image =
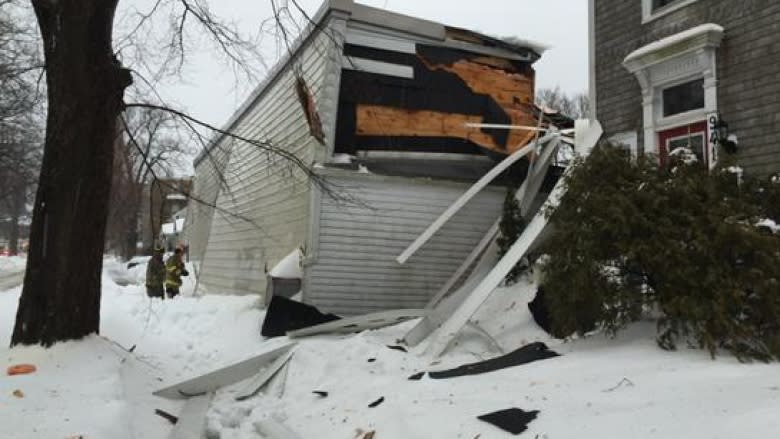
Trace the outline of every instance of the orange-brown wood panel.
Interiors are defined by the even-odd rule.
[[[486,148],[493,150],[500,150],[493,138],[479,130],[467,128],[465,123],[479,123],[483,120],[481,116],[450,113],[424,110],[414,110],[374,105],[358,105],[356,115],[357,135],[370,136],[429,137],[451,137],[465,139]]]
[[[465,139],[487,149],[504,154],[513,152],[520,147],[528,143],[535,135],[535,131],[513,130],[510,136],[510,147],[508,151],[502,146],[497,145],[493,138],[479,129],[466,127],[466,123],[482,123],[481,116],[423,110],[415,110],[375,105],[358,105],[356,115],[357,135],[367,136],[428,137],[448,137]]]
[[[451,65],[432,64],[423,59],[421,60],[427,67],[433,70],[443,70],[454,74],[461,78],[474,93],[491,96],[504,110],[510,118],[513,125],[537,126],[537,117],[533,114],[534,86],[534,78],[510,70],[512,66],[508,61],[492,57],[480,57],[473,60],[464,60],[458,61]],[[501,146],[496,150],[500,152],[510,153],[525,145],[533,139],[535,133],[522,130],[510,130],[506,147]]]
[[[503,107],[515,107],[521,110],[523,105],[533,105],[533,80],[526,76],[470,61],[462,60],[450,66],[440,65],[434,65],[430,67],[447,71],[455,74],[459,77],[476,93],[490,95]]]
[[[473,62],[490,66],[508,71],[514,70],[515,68],[509,60],[501,58],[488,56],[483,56],[481,57],[477,57],[472,59],[472,63]]]

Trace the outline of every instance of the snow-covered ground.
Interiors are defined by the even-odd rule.
[[[25,268],[26,261],[26,257],[20,256],[0,256],[0,274],[14,272]]]
[[[415,322],[349,336],[318,336],[299,341],[285,380],[274,381],[265,394],[242,402],[233,401],[241,383],[223,389],[215,399],[206,421],[210,438],[262,438],[257,423],[272,416],[305,438],[357,438],[360,432],[375,430],[377,439],[418,438],[504,438],[512,436],[476,419],[478,415],[511,407],[541,411],[521,438],[776,438],[780,428],[780,370],[776,364],[741,364],[727,355],[714,360],[699,350],[662,351],[655,345],[653,323],[636,324],[613,341],[600,336],[566,342],[552,340],[535,326],[526,308],[534,287],[526,280],[515,286],[498,290],[475,318],[507,350],[541,339],[563,356],[482,375],[441,380],[408,381],[407,377],[417,371],[442,369],[498,355],[482,336],[467,330],[455,347],[439,360],[389,349]],[[256,297],[192,296],[192,279],[185,284],[183,296],[173,300],[147,299],[142,285],[144,264],[131,269],[107,259],[103,280],[104,288],[100,336],[56,345],[46,350],[39,347],[2,348],[0,355],[6,366],[32,362],[39,370],[30,375],[0,377],[0,438],[64,438],[81,435],[86,438],[165,438],[172,427],[153,413],[157,407],[177,415],[183,403],[151,396],[154,389],[260,353],[263,342],[259,330],[263,313]],[[0,343],[7,347],[21,288],[0,292]],[[385,398],[381,406],[367,407],[381,396]],[[316,390],[329,392],[326,399],[311,393]]]

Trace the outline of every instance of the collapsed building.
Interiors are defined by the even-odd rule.
[[[229,121],[225,129],[250,143],[227,135],[219,138],[196,158],[193,197],[187,212],[185,237],[197,269],[198,293],[267,295],[269,270],[300,248],[302,300],[329,312],[351,315],[387,309],[423,307],[474,249],[499,216],[506,192],[505,180],[481,191],[405,264],[396,263],[396,256],[426,228],[434,219],[500,159],[533,141],[538,131],[476,128],[468,124],[538,126],[539,110],[534,104],[534,65],[545,48],[529,42],[503,39],[362,5],[349,0],[331,0],[324,4],[284,58]],[[310,170],[302,168],[268,148],[292,155]],[[522,172],[529,163],[515,166]]]

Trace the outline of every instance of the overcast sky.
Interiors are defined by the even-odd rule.
[[[551,47],[535,65],[537,73],[537,88],[553,87],[558,85],[568,93],[586,92],[588,83],[587,0],[359,0],[365,4],[498,36],[514,36],[544,44]],[[217,125],[223,125],[256,85],[256,81],[236,80],[235,76],[215,55],[206,44],[197,45],[188,52],[189,59],[181,79],[161,85],[157,89],[168,100],[186,108],[194,115]],[[216,14],[228,20],[235,21],[245,32],[256,34],[260,24],[271,16],[270,2],[266,0],[213,0],[208,3]],[[298,0],[312,14],[321,4],[321,0]],[[145,0],[124,1],[125,11],[120,10],[120,16],[130,8],[139,7]],[[277,50],[268,49],[267,58],[272,65]],[[271,49],[276,45],[265,42]]]

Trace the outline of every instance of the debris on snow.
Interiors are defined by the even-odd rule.
[[[35,365],[31,364],[18,364],[7,367],[7,376],[30,374],[36,372],[37,369]]]
[[[442,371],[428,372],[429,376],[434,379],[441,379],[457,377],[469,375],[476,375],[491,372],[498,370],[559,356],[559,354],[551,350],[542,342],[531,343],[505,355],[480,362],[463,365],[456,368]]]
[[[311,327],[341,319],[339,316],[323,313],[313,306],[280,296],[273,296],[267,309],[261,330],[261,334],[266,337],[274,337],[283,336],[292,331]]]
[[[385,399],[384,397],[380,397],[380,398],[376,400],[368,405],[369,408],[374,408],[378,406],[383,403]]]
[[[251,377],[259,370],[269,365],[273,366],[276,359],[287,355],[296,343],[287,342],[283,344],[273,343],[273,346],[266,346],[262,353],[236,363],[217,369],[205,374],[167,387],[154,392],[154,395],[170,399],[177,399],[188,398],[205,395],[209,392],[213,392],[223,387]],[[267,380],[259,384],[258,387],[264,384]],[[274,371],[278,371],[278,366]]]
[[[344,318],[337,321],[332,321],[292,331],[288,331],[287,335],[292,338],[302,337],[321,334],[346,334],[381,328],[393,325],[412,319],[426,315],[428,311],[423,309],[402,309],[396,310],[384,311],[357,316]]]
[[[155,409],[155,414],[165,419],[172,424],[176,424],[178,421],[178,417],[171,414],[161,409]]]
[[[633,387],[634,383],[630,380],[629,379],[624,377],[621,381],[618,382],[618,384],[610,388],[604,390],[601,392],[607,393],[612,392],[622,387],[622,386]]]
[[[511,409],[502,410],[479,416],[477,418],[510,433],[517,435],[523,432],[527,429],[528,424],[537,418],[539,411],[535,410],[527,412],[518,408],[509,408]]]
[[[408,380],[417,381],[421,380],[424,376],[426,373],[424,370],[423,372],[419,372],[412,375],[408,377]]]

